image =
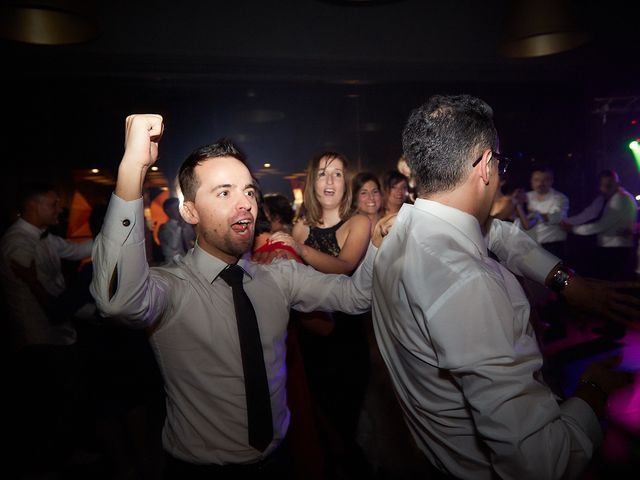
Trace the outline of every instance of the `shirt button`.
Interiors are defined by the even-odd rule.
[[[123,226],[128,227],[130,224],[131,223],[129,219],[124,219],[122,222]]]

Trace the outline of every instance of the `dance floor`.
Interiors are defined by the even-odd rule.
[[[591,322],[567,321],[567,334],[564,338],[546,343],[543,347],[543,352],[547,361],[547,370],[567,396],[572,393],[584,368],[592,362],[621,354],[623,358],[619,368],[635,373],[633,385],[612,395],[609,402],[606,429],[602,446],[596,454],[590,467],[582,478],[589,480],[639,478],[640,462],[640,374],[635,372],[640,372],[640,331],[628,331],[622,339],[616,341],[604,339],[593,333],[592,329],[595,325]]]

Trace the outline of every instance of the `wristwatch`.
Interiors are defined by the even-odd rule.
[[[555,291],[559,292],[563,291],[565,287],[569,284],[571,278],[574,276],[575,272],[571,269],[560,265],[552,275],[550,288]]]

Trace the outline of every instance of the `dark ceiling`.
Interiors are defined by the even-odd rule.
[[[0,155],[9,160],[9,179],[37,175],[65,182],[64,173],[79,168],[114,169],[122,152],[122,128],[125,115],[147,110],[164,114],[167,124],[161,167],[171,179],[181,161],[194,147],[228,135],[246,151],[255,171],[267,161],[275,168],[263,176],[269,190],[287,189],[284,176],[302,171],[311,155],[330,148],[345,152],[358,167],[380,172],[392,167],[400,154],[400,132],[410,110],[434,93],[470,93],[480,96],[493,105],[505,148],[525,158],[541,157],[567,171],[575,170],[576,158],[594,170],[609,161],[607,138],[618,125],[613,110],[605,129],[597,111],[607,99],[635,98],[640,95],[638,20],[639,3],[615,0],[573,1],[574,13],[591,40],[574,50],[539,58],[511,59],[497,54],[511,2],[502,0],[415,0],[393,1],[370,6],[348,6],[317,0],[239,0],[229,1],[114,0],[98,2],[99,37],[84,44],[54,47],[21,44],[0,39],[0,53],[3,59],[4,113],[1,123]],[[622,100],[621,124],[640,108],[637,101],[629,109]],[[590,170],[579,185],[588,185]]]
[[[506,0],[406,0],[369,5],[361,0],[354,6],[316,0],[244,0],[222,1],[183,0],[112,0],[98,2],[98,22],[101,32],[97,38],[83,45],[60,47],[36,47],[2,44],[2,53],[13,61],[21,62],[23,70],[63,74],[72,72],[90,75],[119,75],[190,80],[199,79],[352,82],[425,81],[545,81],[564,80],[581,81],[605,79],[611,71],[623,81],[631,78],[630,71],[638,72],[637,52],[638,2],[597,0],[571,1],[578,26],[590,35],[590,42],[572,52],[535,59],[505,59],[498,54],[499,43],[504,36],[508,8],[515,2]],[[539,0],[542,16],[554,14],[548,8],[549,0]],[[22,64],[28,58],[36,61]]]

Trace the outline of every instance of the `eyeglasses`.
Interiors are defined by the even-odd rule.
[[[508,157],[504,156],[504,155],[494,151],[491,151],[491,159],[496,158],[498,162],[498,172],[499,176],[504,176],[506,173],[509,165],[511,161]],[[474,167],[482,160],[483,156],[480,156],[471,166]]]

